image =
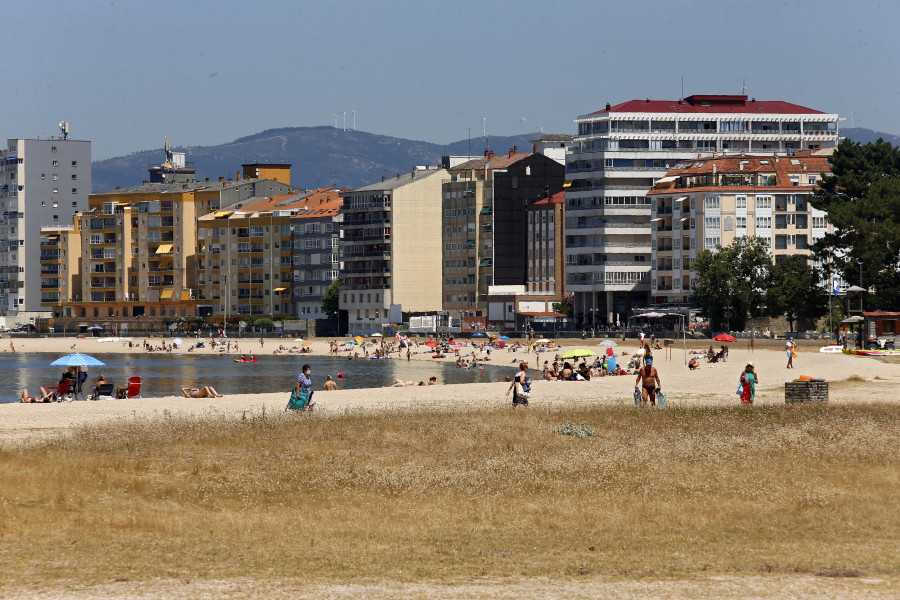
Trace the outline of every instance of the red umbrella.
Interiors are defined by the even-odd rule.
[[[736,338],[728,334],[719,334],[713,338],[713,340],[723,342],[737,342]]]
[[[438,346],[438,343],[433,341],[429,341],[424,343],[424,345],[434,348]]]

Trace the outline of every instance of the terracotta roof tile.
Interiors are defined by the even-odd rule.
[[[734,113],[752,114],[757,113],[761,115],[774,114],[827,114],[820,111],[783,101],[758,101],[754,99],[748,100],[746,96],[706,95],[695,95],[687,98],[683,101],[675,100],[630,100],[590,114],[595,115],[606,113],[660,113],[711,114]],[[708,105],[703,104],[708,101]]]

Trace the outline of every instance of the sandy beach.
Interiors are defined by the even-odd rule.
[[[830,384],[830,401],[837,403],[882,401],[897,402],[895,391],[900,380],[900,359],[860,357],[819,352],[820,342],[801,341],[793,370],[787,369],[785,355],[779,340],[760,343],[751,354],[744,341],[730,344],[730,355],[727,363],[707,364],[692,372],[685,365],[684,349],[676,348],[669,359],[661,349],[654,353],[667,403],[672,406],[699,405],[738,406],[735,390],[745,363],[753,361],[760,379],[755,400],[760,404],[784,403],[784,383],[802,375],[826,379]],[[149,418],[167,415],[230,415],[236,417],[264,410],[269,413],[282,411],[287,400],[284,394],[230,394],[222,388],[223,398],[188,399],[177,396],[125,400],[83,401],[47,404],[0,404],[0,443],[30,443],[84,424],[120,419]],[[506,405],[508,384],[500,380],[496,383],[356,390],[321,391],[316,394],[317,407],[313,417],[348,411],[436,408],[459,409],[480,405]],[[531,403],[532,409],[563,403],[595,403],[626,406],[633,404],[634,376],[604,377],[587,382],[534,381]],[[133,339],[134,349],[120,342],[99,342],[95,339],[40,338],[14,340],[16,351],[60,356],[72,352],[141,352],[142,339]],[[526,359],[532,367],[531,374],[537,381],[543,360],[553,360],[554,353],[526,354],[524,348],[515,353],[504,350],[493,351],[491,364],[504,369],[499,376],[514,375],[518,367],[511,360]],[[293,341],[266,339],[261,349],[258,339],[243,338],[238,341],[242,353],[270,354],[280,344],[295,345]],[[563,349],[588,348],[599,353],[598,340],[563,340]],[[431,348],[421,346],[412,353],[412,360],[433,361]],[[328,340],[313,340],[310,347],[315,355],[328,355]],[[615,348],[616,354],[637,349],[637,340],[629,340]],[[688,351],[709,346],[707,341],[688,342]],[[320,391],[325,377],[313,377],[314,387]],[[194,352],[216,352],[208,347]],[[159,339],[149,338],[150,343],[162,343]],[[473,348],[464,348],[462,354],[470,353]],[[450,354],[442,361],[454,361]],[[8,350],[8,337],[2,341]]]

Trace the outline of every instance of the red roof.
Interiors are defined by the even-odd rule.
[[[590,114],[594,115],[608,113],[683,113],[706,114],[737,113],[781,114],[826,114],[821,111],[782,101],[758,101],[754,98],[749,100],[743,95],[694,95],[686,98],[682,101],[676,100],[630,100]]]
[[[566,317],[567,315],[561,313],[551,312],[517,312],[516,314],[528,316],[549,316],[562,317]]]
[[[560,191],[553,195],[548,198],[544,198],[533,203],[531,206],[537,205],[556,204],[565,204],[565,191]]]

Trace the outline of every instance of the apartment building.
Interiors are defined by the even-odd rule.
[[[441,185],[450,178],[446,170],[426,167],[344,193],[342,208],[344,237],[340,242],[340,259],[344,264],[340,309],[348,311],[350,335],[368,335],[390,321],[392,307],[396,317],[401,312],[441,311],[442,220]]]
[[[496,155],[488,150],[483,157],[464,162],[449,170],[450,180],[444,183],[442,193],[443,225],[443,308],[450,313],[451,318],[460,320],[464,330],[483,328],[490,319],[488,312],[488,297],[491,286],[517,286],[524,292],[528,273],[527,258],[527,206],[562,189],[565,168],[553,159],[536,151],[521,153],[515,147],[507,153]]]
[[[812,207],[808,201],[819,180],[830,172],[829,157],[835,148],[797,152],[790,156],[737,155],[681,161],[661,179],[648,194],[651,204],[652,253],[650,282],[652,302],[659,304],[690,303],[696,275],[691,266],[699,251],[730,245],[735,238],[753,236],[765,240],[775,263],[790,255],[810,255],[809,246],[831,231],[825,212]]]
[[[197,224],[199,252],[197,285],[198,289],[198,309],[200,314],[219,324],[226,322],[233,324],[245,316],[264,316],[274,319],[297,314],[293,299],[293,235],[292,218],[307,206],[303,194],[279,194],[252,202],[239,203],[232,208],[213,212],[199,218]]]
[[[192,317],[211,312],[211,307],[203,306],[198,287],[198,218],[221,208],[255,202],[276,194],[293,193],[299,191],[289,185],[271,180],[247,179],[239,172],[236,180],[188,181],[194,168],[170,155],[164,164],[151,166],[151,179],[138,186],[89,195],[87,210],[73,218],[74,234],[51,227],[42,229],[41,265],[46,307],[52,311],[56,328],[76,330],[101,321],[118,330],[154,331],[160,328],[165,317]],[[71,261],[74,254],[78,255],[78,283],[65,284],[53,271],[76,268]]]
[[[343,217],[340,211],[343,201],[340,196],[341,190],[334,188],[321,188],[311,192],[304,198],[305,206],[291,220],[293,231],[293,296],[298,316],[303,319],[319,319],[327,317],[321,308],[322,297],[334,280],[341,276],[340,245]]]
[[[45,271],[42,263],[41,228],[70,226],[74,214],[87,208],[92,184],[91,171],[91,141],[69,139],[68,123],[61,123],[62,131],[60,137],[44,139],[8,139],[6,147],[0,150],[0,318],[11,324],[46,314],[47,310],[41,301],[55,298],[55,290],[41,286],[54,275],[61,275],[48,266]],[[54,254],[51,248],[46,248],[48,255]]]
[[[577,326],[598,326],[622,320],[630,308],[648,305],[651,291],[651,207],[647,192],[666,172],[682,161],[710,155],[784,155],[832,146],[838,141],[838,116],[783,101],[761,101],[742,95],[695,95],[679,100],[632,100],[577,117],[578,133],[567,159],[566,205],[567,290],[574,292],[574,315]]]

